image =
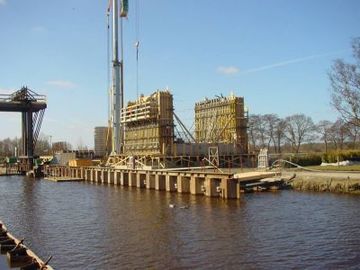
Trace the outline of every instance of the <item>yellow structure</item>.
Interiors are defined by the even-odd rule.
[[[69,167],[79,167],[88,166],[92,166],[93,164],[92,160],[86,159],[72,159],[74,160],[69,160]]]
[[[94,146],[95,156],[100,157],[106,156],[106,155],[110,154],[111,144],[111,139],[112,135],[111,133],[111,129],[107,127],[95,127],[94,132]]]
[[[171,155],[173,146],[174,134],[173,111],[173,99],[172,95],[168,90],[162,91],[158,90],[149,96],[142,96],[134,102],[129,102],[126,107],[122,110],[121,117],[121,122],[124,126],[125,130],[123,152],[126,155]]]
[[[228,97],[220,97],[213,99],[207,99],[195,104],[195,138],[198,143],[222,143],[229,144],[229,143],[237,145],[240,149],[240,153],[247,153],[248,138],[247,137],[247,116],[244,109],[244,97],[237,97],[232,94]]]

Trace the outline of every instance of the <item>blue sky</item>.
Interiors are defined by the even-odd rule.
[[[201,0],[130,0],[129,17],[124,23],[125,100],[133,100],[136,96],[136,61],[134,44],[136,40],[135,6],[138,1],[140,51],[139,68],[139,92],[147,95],[158,89],[170,88],[174,96],[176,112],[188,126],[192,125],[194,104],[206,97],[213,97],[219,94],[229,95],[231,91],[244,98],[251,114],[275,113],[282,117],[297,113],[304,113],[312,117],[315,122],[326,119],[334,121],[338,115],[329,107],[329,82],[327,74],[334,59],[341,58],[351,61],[350,43],[352,38],[360,35],[360,0],[304,0],[300,1],[280,0],[225,0],[221,1]],[[48,105],[42,129],[43,134],[52,135],[52,141],[67,140],[75,147],[80,143],[93,147],[93,127],[106,125],[108,113],[107,96],[107,49],[106,16],[107,0],[31,0],[0,0],[0,93],[9,93],[26,85],[38,93],[47,95]],[[0,113],[0,138],[20,136],[20,115],[16,113]]]

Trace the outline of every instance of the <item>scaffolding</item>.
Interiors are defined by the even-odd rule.
[[[149,96],[140,96],[140,98],[134,102],[128,102],[127,106],[122,110],[121,117],[121,122],[125,128],[124,144],[123,153],[126,155],[132,155],[136,156],[145,155],[169,155],[172,153],[174,137],[173,106],[173,99],[172,95],[168,90],[162,91],[158,90]]]
[[[228,97],[220,97],[213,99],[206,99],[195,104],[195,138],[198,143],[218,143],[233,144],[240,148],[239,152],[244,154],[248,153],[247,122],[248,119],[244,109],[244,97],[237,97],[232,94]]]

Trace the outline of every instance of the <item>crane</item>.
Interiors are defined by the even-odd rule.
[[[112,148],[111,155],[121,155],[124,138],[124,131],[120,119],[121,113],[124,103],[124,77],[123,48],[123,18],[127,18],[128,8],[128,0],[109,0],[107,12],[109,18],[111,11],[112,13],[112,81],[110,93],[110,119],[112,130]],[[120,15],[120,54],[119,51],[119,13]]]

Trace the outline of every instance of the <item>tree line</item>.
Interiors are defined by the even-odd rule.
[[[43,155],[50,155],[54,152],[64,150],[71,150],[72,148],[71,144],[67,142],[60,142],[50,143],[49,136],[42,134],[41,133],[35,145],[34,154],[38,156]],[[16,137],[12,139],[8,138],[0,140],[0,157],[13,156],[17,155],[20,156],[21,154],[21,139]]]
[[[254,114],[249,116],[248,128],[249,146],[250,151],[256,151],[264,147],[275,153],[280,153],[284,151],[289,151],[297,153],[303,150],[309,151],[305,146],[313,146],[317,143],[321,143],[324,149],[318,150],[327,152],[332,149],[339,150],[351,148],[355,149],[359,146],[360,118],[360,37],[353,39],[351,44],[354,59],[354,63],[348,63],[341,59],[335,60],[328,74],[330,83],[330,88],[331,106],[339,113],[339,118],[334,122],[323,120],[315,124],[311,117],[301,114],[296,114],[283,118],[278,117],[276,114]],[[37,141],[35,152],[38,155],[47,154],[51,152],[62,148],[71,149],[71,145],[66,142],[60,142],[54,147],[54,143],[51,147],[47,136],[43,135]],[[15,148],[20,149],[21,142],[19,138],[12,139],[8,138],[0,141],[0,156],[12,156],[15,152]],[[77,149],[87,148],[80,142]],[[307,147],[313,151],[315,147]]]
[[[351,149],[355,149],[359,144],[360,127],[351,124],[346,122],[340,118],[334,122],[323,120],[315,124],[311,117],[301,114],[296,114],[283,118],[281,118],[275,114],[254,114],[249,116],[248,127],[248,138],[250,151],[255,152],[262,148],[268,148],[271,152],[276,153],[289,152],[298,153],[303,149],[305,144],[308,148],[309,144],[321,144],[316,148],[321,151]]]
[[[330,83],[330,94],[331,100],[330,105],[339,113],[339,118],[334,122],[323,120],[315,124],[311,117],[301,114],[295,114],[282,119],[275,114],[266,114],[262,115],[258,114],[250,115],[248,125],[248,133],[250,150],[255,151],[265,147],[276,153],[280,153],[284,150],[299,153],[304,144],[323,143],[324,147],[323,151],[327,152],[329,149],[342,150],[346,148],[355,149],[359,146],[360,118],[360,36],[352,40],[351,44],[354,61],[351,63],[346,62],[342,59],[335,60],[328,74]]]

